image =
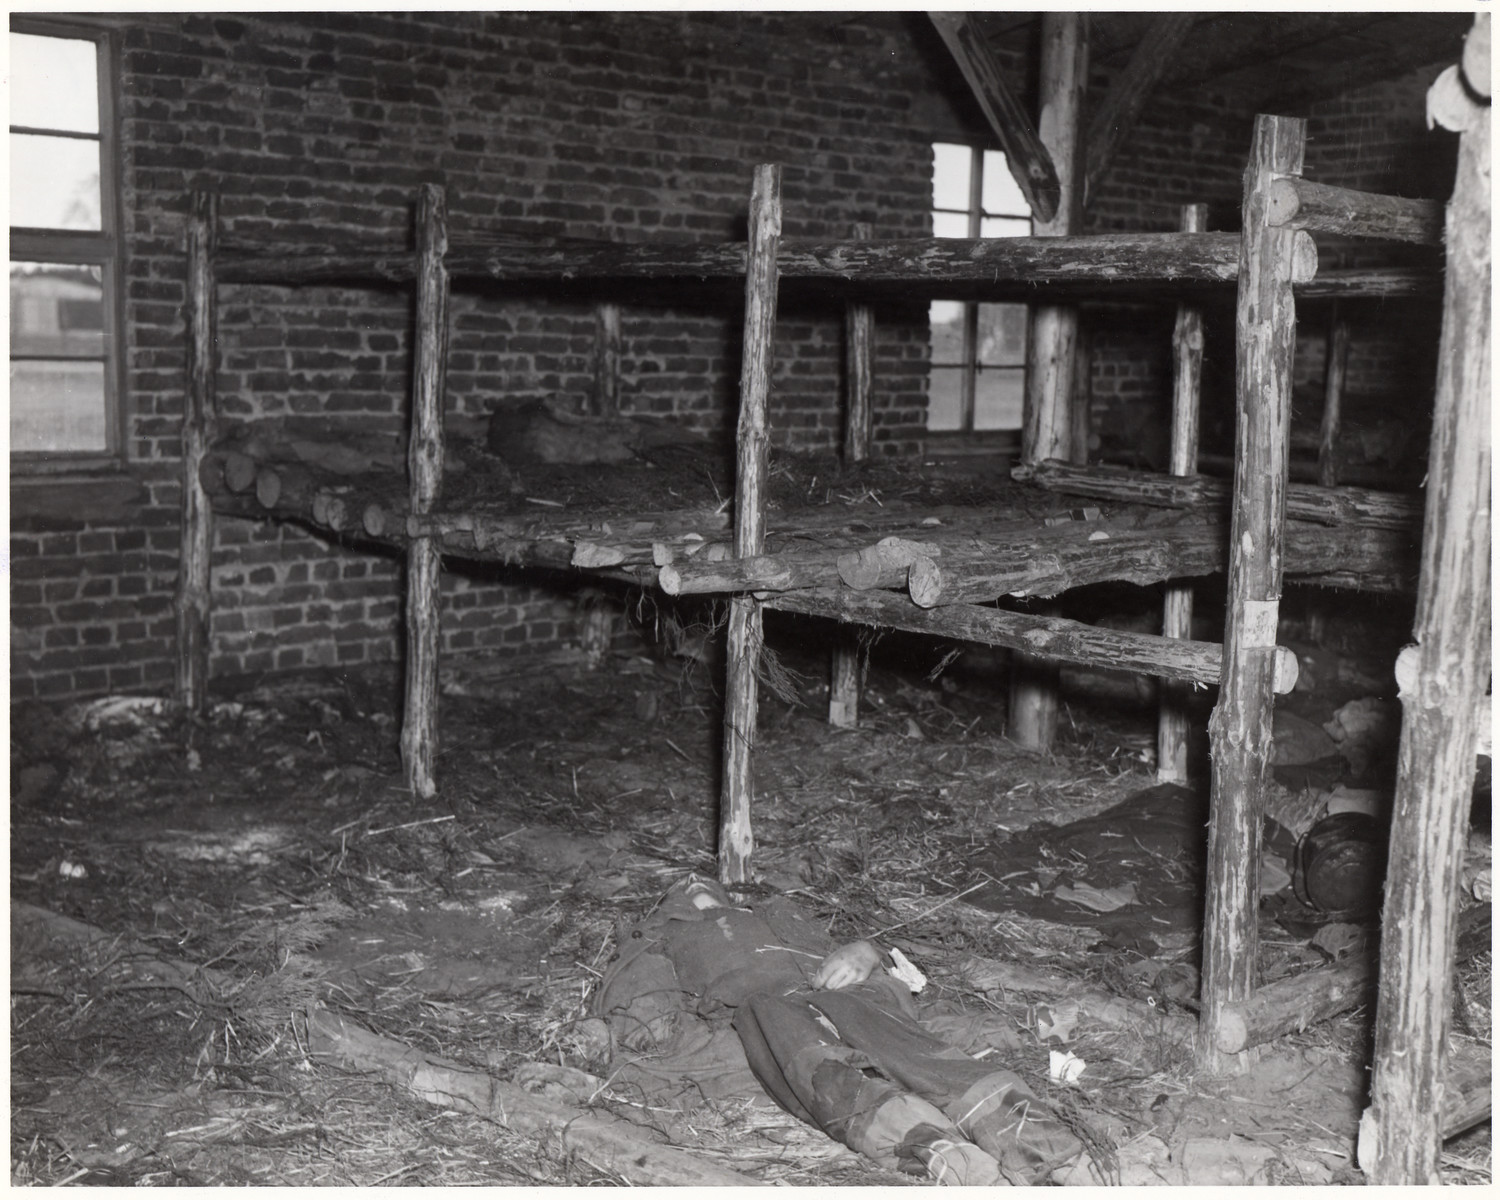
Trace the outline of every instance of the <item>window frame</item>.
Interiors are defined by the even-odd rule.
[[[113,470],[123,467],[127,451],[124,291],[125,259],[118,92],[119,39],[116,30],[87,23],[26,14],[10,14],[9,32],[90,42],[95,44],[99,106],[100,227],[99,231],[59,230],[10,226],[10,260],[100,267],[102,284],[105,441],[104,450],[11,451],[8,459],[12,476],[48,476],[72,472]]]
[[[960,398],[959,427],[955,429],[926,429],[928,440],[949,441],[986,447],[1019,445],[1020,429],[978,429],[974,428],[978,374],[985,368],[979,361],[979,308],[983,301],[961,301],[963,313],[961,364],[929,364],[929,368],[960,372]],[[967,238],[981,238],[985,218],[1035,221],[1032,213],[987,212],[983,204],[985,153],[995,148],[978,142],[954,141],[933,144],[966,146],[970,152],[969,185],[966,210],[932,205],[929,213],[963,215],[967,221]],[[1019,364],[1024,388],[1031,364],[1027,361]],[[1016,305],[1027,310],[1029,331],[1029,305]],[[1016,369],[1008,363],[1006,369]]]

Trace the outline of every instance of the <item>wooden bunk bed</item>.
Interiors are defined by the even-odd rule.
[[[961,239],[813,243],[780,238],[779,169],[762,165],[754,173],[748,242],[710,246],[559,243],[449,244],[442,191],[427,185],[418,200],[415,249],[220,249],[214,198],[195,196],[189,232],[189,391],[185,425],[179,695],[189,708],[203,705],[208,677],[209,557],[213,513],[290,520],[399,549],[408,556],[407,683],[401,747],[408,783],[418,797],[435,794],[439,562],[444,555],[598,573],[679,594],[730,596],[719,858],[726,883],[749,878],[756,679],[764,607],[1011,648],[1064,661],[1137,670],[1169,680],[1221,688],[1212,725],[1213,797],[1199,1063],[1215,1070],[1244,1066],[1250,1048],[1226,1049],[1216,1032],[1255,998],[1258,840],[1270,753],[1272,699],[1295,683],[1296,655],[1276,645],[1277,605],[1286,574],[1349,587],[1411,587],[1419,507],[1408,499],[1357,489],[1288,484],[1287,455],[1296,294],[1405,295],[1427,286],[1413,271],[1318,273],[1312,231],[1332,227],[1379,237],[1432,237],[1431,205],[1318,187],[1300,179],[1303,121],[1260,117],[1246,180],[1243,231],[976,241]],[[768,508],[768,399],[777,296],[782,281],[814,286],[850,304],[851,322],[869,323],[858,300],[887,294],[1027,300],[1100,294],[1197,296],[1238,283],[1237,452],[1232,484],[1194,474],[1189,385],[1179,386],[1176,475],[1081,469],[1047,461],[1020,471],[1030,495],[1097,498],[1119,518],[1049,524],[1015,500],[958,506]],[[444,364],[449,286],[465,279],[524,282],[564,279],[744,282],[745,324],[733,505],[632,513],[606,508],[515,512],[497,500],[456,509],[444,500]],[[416,327],[405,505],[361,484],[234,460],[214,408],[216,290],[229,284],[410,284],[416,297]],[[1090,582],[1180,580],[1226,570],[1230,584],[1224,644],[1170,637],[1132,633],[994,608],[997,597],[1056,594]],[[1180,357],[1193,358],[1190,331]]]

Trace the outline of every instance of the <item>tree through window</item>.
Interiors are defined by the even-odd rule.
[[[927,428],[935,432],[1020,430],[1025,389],[1028,309],[1026,305],[938,300],[930,305],[931,366]],[[1030,236],[1032,231],[1030,209],[1012,177],[1002,152],[963,145],[934,143],[933,201],[934,236],[968,238]]]

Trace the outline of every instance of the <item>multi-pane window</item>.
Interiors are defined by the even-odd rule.
[[[107,32],[79,31],[13,16],[10,34],[9,202],[10,206],[10,442],[13,465],[65,465],[112,453],[119,445],[117,299],[119,253],[117,204],[112,181],[115,147],[111,133],[111,46]]]
[[[930,305],[931,355],[928,426],[931,431],[1020,430],[1025,386],[1027,342],[1027,306],[1023,304],[981,303],[939,300]],[[1002,152],[957,144],[937,143],[934,148],[933,220],[934,236],[975,238],[1029,236],[1032,231],[1029,207],[1013,179]]]

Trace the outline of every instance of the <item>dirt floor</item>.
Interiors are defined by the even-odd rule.
[[[720,710],[709,663],[623,637],[598,671],[567,655],[530,663],[460,664],[444,680],[438,800],[417,803],[404,790],[397,755],[397,672],[379,668],[217,682],[211,713],[196,721],[149,697],[12,710],[11,1181],[18,1184],[600,1184],[663,1181],[638,1174],[628,1145],[675,1146],[718,1182],[877,1186],[927,1182],[881,1169],[754,1097],[665,1114],[610,1088],[607,1039],[589,1004],[621,925],[643,914],[689,869],[713,874]],[[902,949],[930,978],[922,1001],[1008,1018],[1021,1043],[1005,1060],[1083,1138],[1112,1179],[1126,1183],[1360,1183],[1353,1153],[1368,1056],[1369,1014],[1361,1008],[1266,1045],[1248,1075],[1199,1078],[1185,1037],[1196,994],[1196,935],[1166,923],[1152,942],[1100,930],[1105,882],[1076,857],[999,879],[987,865],[1025,830],[1089,818],[1152,786],[1153,709],[1131,681],[1070,679],[1056,752],[1042,758],[1003,739],[1005,692],[994,656],[883,642],[871,657],[859,729],[829,727],[824,660],[792,639],[781,698],[764,688],[754,821],[756,896],[790,892],[838,938],[872,937]],[[1268,914],[1262,933],[1265,976],[1276,979],[1351,954],[1373,930],[1354,921],[1291,931]],[[1454,1054],[1490,1059],[1489,950],[1460,970]],[[1490,1182],[1489,1121],[1445,1145],[1445,1181]],[[1353,741],[1282,791],[1285,810],[1352,778]],[[1118,997],[1137,1018],[1107,1024],[1068,1013],[1070,989]],[[1138,899],[1183,867],[1142,848],[1127,886]],[[1036,914],[1026,901],[1070,885],[1075,920]],[[1053,1058],[1069,1051],[1085,1066],[1071,1083],[1051,1077]],[[1324,680],[1340,678],[1340,662],[1324,655]],[[669,1153],[649,1170],[677,1170]]]

